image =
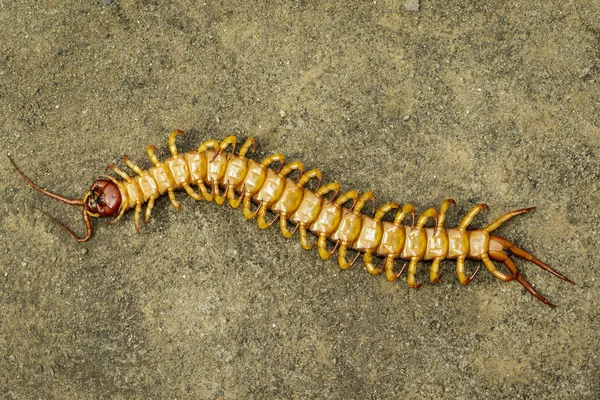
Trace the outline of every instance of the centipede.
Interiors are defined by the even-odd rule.
[[[221,141],[211,140],[202,143],[197,150],[181,153],[177,150],[176,137],[187,132],[176,130],[169,135],[168,146],[171,155],[163,161],[159,160],[160,150],[151,144],[145,148],[153,167],[142,169],[124,154],[124,163],[136,175],[132,176],[115,165],[108,165],[106,169],[116,175],[100,175],[81,199],[70,199],[40,187],[22,172],[12,158],[8,156],[15,170],[30,186],[43,194],[72,206],[81,207],[87,233],[82,238],[50,215],[51,219],[77,242],[86,242],[92,237],[92,218],[110,218],[108,225],[118,221],[132,208],[135,228],[139,233],[142,209],[145,204],[144,221],[149,221],[156,200],[165,193],[176,210],[182,205],[175,195],[176,191],[183,190],[196,201],[213,202],[220,206],[227,202],[233,209],[241,208],[247,220],[256,219],[260,229],[268,228],[277,222],[284,237],[291,238],[297,230],[301,246],[310,251],[316,246],[321,259],[326,260],[337,254],[339,266],[343,271],[353,266],[362,253],[365,268],[372,275],[384,274],[388,281],[396,281],[406,269],[408,287],[417,289],[424,284],[416,281],[417,266],[423,261],[430,262],[429,277],[431,284],[439,282],[443,274],[440,268],[442,260],[456,260],[456,275],[463,286],[471,283],[480,269],[480,264],[470,275],[465,272],[465,260],[481,261],[490,274],[504,282],[516,280],[533,296],[550,307],[556,307],[526,280],[511,256],[528,261],[570,284],[574,282],[528,252],[518,247],[505,238],[491,233],[510,219],[534,209],[530,207],[507,212],[482,229],[469,229],[470,224],[481,211],[489,207],[485,204],[475,204],[456,228],[444,227],[448,208],[457,203],[451,199],[444,200],[439,209],[429,208],[416,217],[414,205],[389,202],[377,208],[373,191],[363,193],[353,190],[341,193],[339,182],[323,184],[321,170],[313,169],[305,172],[303,162],[297,161],[286,164],[284,154],[270,155],[260,162],[247,157],[248,151],[255,151],[256,141],[250,136],[236,152],[237,139],[234,134]],[[495,263],[502,263],[510,273],[499,271]],[[371,201],[372,213],[363,213],[363,209]],[[398,271],[395,260],[404,260],[403,265]],[[348,249],[356,253],[352,259],[348,260]],[[308,232],[317,237],[310,241]]]

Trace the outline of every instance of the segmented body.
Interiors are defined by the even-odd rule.
[[[463,285],[469,284],[479,269],[469,276],[465,275],[465,259],[480,260],[494,277],[506,282],[516,280],[531,294],[546,304],[554,306],[531,286],[511,259],[510,254],[526,260],[566,281],[573,282],[532,255],[514,245],[506,239],[490,233],[510,219],[533,209],[527,208],[509,212],[482,229],[467,230],[473,219],[487,205],[479,203],[469,211],[457,228],[444,228],[446,212],[449,206],[456,203],[452,200],[444,200],[438,213],[433,207],[422,213],[415,222],[414,206],[387,202],[375,212],[375,197],[371,191],[361,195],[353,189],[337,197],[340,187],[339,183],[334,182],[321,186],[321,173],[316,168],[305,173],[303,164],[297,161],[286,165],[282,154],[275,154],[259,162],[245,157],[256,142],[249,137],[236,155],[236,139],[233,135],[219,143],[215,140],[205,142],[195,151],[179,154],[174,140],[184,131],[173,131],[169,138],[170,157],[163,161],[158,160],[155,146],[147,146],[146,151],[154,166],[145,171],[124,156],[125,164],[137,174],[133,178],[114,165],[107,166],[124,180],[119,180],[111,176],[99,177],[81,200],[67,198],[38,186],[21,171],[9,156],[14,168],[30,186],[42,193],[69,205],[81,207],[87,230],[85,237],[80,237],[53,218],[56,223],[76,241],[85,243],[92,235],[91,217],[116,217],[108,223],[116,222],[130,209],[134,209],[135,226],[139,232],[142,207],[146,203],[145,222],[149,220],[155,200],[166,192],[174,207],[178,209],[181,203],[175,198],[175,190],[184,189],[193,199],[213,201],[220,205],[226,201],[235,209],[241,205],[246,219],[256,218],[261,229],[267,228],[277,221],[284,236],[289,239],[298,229],[302,247],[309,250],[315,246],[308,243],[307,232],[311,232],[318,237],[317,246],[320,257],[326,260],[336,252],[340,268],[346,269],[352,266],[361,253],[368,273],[377,274],[384,272],[388,280],[392,281],[398,278],[404,269],[394,273],[394,259],[408,260],[407,284],[414,288],[421,287],[414,279],[419,260],[431,260],[430,279],[433,284],[440,280],[439,267],[443,259],[456,260],[456,274]],[[373,216],[363,214],[362,209],[369,200],[373,202]],[[508,276],[496,269],[493,261],[502,262],[510,272]],[[373,262],[373,254],[386,258],[383,267],[376,267]],[[397,209],[394,221],[383,221],[384,214]],[[356,251],[356,256],[350,263],[346,257],[348,248]],[[311,190],[305,186],[312,179],[318,180],[317,189]],[[299,171],[299,179],[295,180],[288,176],[294,171]],[[269,211],[276,216],[269,223],[266,218]],[[434,227],[424,227],[429,219],[434,219]],[[333,249],[328,251],[327,240],[334,243]],[[411,215],[410,224],[404,225],[404,219]],[[277,171],[271,167],[274,162],[279,165]],[[198,186],[199,193],[191,186]]]
[[[147,152],[154,166],[147,170],[141,169],[125,156],[125,162],[137,175],[131,177],[115,166],[108,166],[124,180],[114,180],[121,192],[122,202],[118,220],[128,209],[135,208],[134,220],[138,231],[142,205],[148,203],[144,218],[148,221],[155,199],[167,192],[174,207],[179,208],[180,204],[175,198],[174,191],[183,189],[196,200],[214,201],[220,205],[226,201],[234,208],[242,207],[247,220],[257,216],[259,228],[267,228],[278,219],[281,232],[288,238],[298,229],[302,247],[312,249],[306,236],[309,231],[318,237],[317,245],[321,259],[327,259],[338,250],[338,261],[342,269],[350,268],[361,252],[367,269],[372,275],[384,272],[388,280],[393,281],[401,274],[394,271],[394,259],[408,260],[408,285],[415,288],[420,286],[415,280],[416,264],[421,260],[433,261],[430,268],[430,280],[434,283],[439,280],[439,264],[444,259],[456,260],[456,273],[462,284],[469,284],[477,271],[470,276],[465,275],[465,259],[482,260],[489,271],[497,278],[506,281],[522,278],[515,265],[506,256],[504,251],[510,243],[502,238],[491,236],[490,232],[512,217],[523,213],[530,209],[517,210],[507,214],[483,229],[467,229],[476,214],[488,206],[479,203],[468,213],[458,227],[448,229],[444,227],[445,212],[454,200],[445,200],[438,213],[434,208],[428,209],[415,220],[413,205],[384,204],[373,216],[363,214],[362,209],[366,202],[375,200],[370,191],[361,195],[353,190],[337,196],[340,185],[334,182],[311,190],[305,186],[310,179],[321,181],[321,173],[317,170],[305,171],[301,162],[284,165],[284,156],[280,154],[273,155],[260,162],[246,158],[246,153],[255,144],[252,138],[246,141],[239,153],[235,154],[236,138],[232,135],[220,143],[213,140],[204,143],[195,151],[180,154],[175,145],[176,136],[185,132],[175,130],[169,138],[170,157],[161,162],[155,155],[156,148],[148,145]],[[496,269],[491,259],[504,262],[512,274],[506,275]],[[373,262],[373,254],[386,258],[383,267],[376,267]],[[382,220],[386,212],[398,210],[392,222]],[[347,248],[358,252],[353,261],[347,261]],[[277,216],[271,222],[265,221],[268,210]],[[288,176],[295,169],[301,176],[296,180]],[[435,221],[435,227],[424,227],[430,217]],[[327,240],[335,244],[332,250],[327,249]],[[274,163],[280,164],[277,171],[270,166]],[[409,214],[409,224],[403,224]],[[192,188],[199,187],[199,193]],[[538,293],[526,286],[527,290]]]

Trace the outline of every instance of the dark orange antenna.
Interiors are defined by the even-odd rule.
[[[92,229],[90,217],[85,207],[85,198],[90,195],[88,194],[82,199],[69,199],[49,191],[38,186],[20,170],[12,158],[8,156],[9,159],[17,173],[33,188],[46,195],[69,205],[79,206],[83,207],[83,217],[86,224],[87,231],[87,235],[82,238],[79,237],[49,214],[43,211],[42,212],[55,222],[59,227],[69,234],[72,238],[78,242],[86,242],[92,235]]]

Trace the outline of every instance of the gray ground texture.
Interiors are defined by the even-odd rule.
[[[542,258],[578,283],[574,286],[520,261],[525,276],[557,306],[554,310],[534,299],[517,282],[501,283],[484,270],[468,288],[459,285],[452,262],[445,262],[442,282],[410,290],[403,279],[393,283],[366,273],[361,262],[347,272],[301,248],[297,236],[286,241],[276,227],[261,231],[238,210],[195,201],[180,192],[183,207],[177,212],[163,196],[141,234],[135,232],[131,212],[114,226],[95,219],[93,238],[85,244],[74,243],[40,209],[83,233],[80,211],[33,192],[14,171],[4,154],[0,160],[0,395],[8,399],[172,398],[223,399],[258,398],[404,399],[445,398],[599,399],[600,392],[599,274],[600,200],[600,6],[598,1],[440,1],[261,2],[57,1],[0,1],[0,126],[3,148],[36,183],[67,196],[80,197],[110,162],[123,168],[124,152],[146,169],[150,166],[143,147],[152,143],[165,152],[169,131],[182,128],[190,133],[178,140],[179,149],[191,150],[207,139],[222,139],[230,134],[257,139],[256,159],[278,152],[322,171],[326,181],[339,181],[344,189],[374,190],[379,202],[412,202],[420,212],[453,197],[459,204],[450,209],[447,226],[455,226],[473,205],[483,201],[491,207],[472,224],[478,228],[509,210],[530,206],[538,209],[506,224],[498,233]],[[429,263],[421,263],[416,279],[427,280]]]

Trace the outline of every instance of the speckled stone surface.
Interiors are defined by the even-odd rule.
[[[520,261],[526,279],[558,306],[553,310],[533,298],[516,282],[502,283],[483,270],[469,287],[459,285],[452,262],[444,262],[442,283],[411,290],[403,279],[393,283],[366,273],[362,264],[341,272],[335,260],[322,262],[315,251],[303,251],[296,238],[285,240],[276,227],[261,231],[238,210],[195,201],[181,192],[182,210],[176,211],[164,197],[157,202],[151,221],[136,234],[130,213],[113,226],[94,220],[94,237],[84,245],[73,242],[40,209],[83,233],[80,211],[42,196],[26,186],[3,155],[0,164],[0,397],[8,399],[173,398],[207,399],[322,398],[334,399],[447,398],[598,399],[600,395],[599,273],[600,203],[600,8],[596,0],[471,2],[421,1],[417,12],[406,11],[404,1],[286,2],[100,1],[0,1],[0,133],[4,149],[36,183],[67,196],[80,197],[109,163],[121,165],[124,152],[146,169],[150,165],[143,148],[152,143],[165,152],[168,133],[178,128],[191,132],[177,141],[181,150],[193,149],[206,140],[235,134],[258,139],[256,158],[280,152],[310,168],[321,168],[326,181],[339,181],[344,189],[373,190],[380,205],[387,201],[412,202],[420,212],[453,197],[459,205],[450,209],[447,226],[455,225],[474,204],[484,201],[491,207],[472,224],[478,227],[512,209],[537,205],[537,209],[506,224],[498,233],[548,262],[578,283],[575,287]],[[419,265],[417,280],[428,279],[428,263]]]

